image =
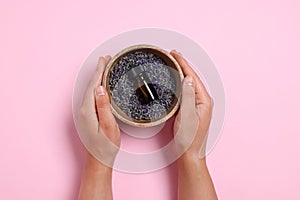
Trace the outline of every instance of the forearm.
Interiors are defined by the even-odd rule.
[[[86,162],[82,175],[80,190],[78,199],[81,200],[111,200],[113,199],[112,192],[112,169],[104,165],[93,158],[91,158],[91,155],[87,155]]]
[[[217,196],[215,191],[214,186],[207,167],[205,158],[202,159],[194,158],[193,157],[184,155],[178,161],[178,200],[217,200]]]

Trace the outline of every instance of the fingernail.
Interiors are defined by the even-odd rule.
[[[96,88],[96,95],[99,96],[105,95],[105,91],[103,87],[104,86],[100,86]]]
[[[106,57],[100,56],[98,61],[100,62],[102,59],[106,59],[104,58]]]
[[[191,76],[187,76],[189,77],[186,77],[185,82],[186,80],[187,85],[192,86],[193,84],[193,78]]]

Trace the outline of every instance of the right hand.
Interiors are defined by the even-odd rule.
[[[195,72],[188,63],[186,59],[179,53],[174,50],[170,54],[174,57],[181,67],[185,76],[182,89],[182,100],[180,109],[175,119],[173,128],[174,134],[178,134],[179,131],[184,131],[180,134],[182,135],[179,139],[179,143],[182,143],[182,145],[186,145],[186,140],[189,140],[187,135],[194,133],[195,135],[194,139],[188,149],[184,152],[183,156],[193,157],[198,159],[205,156],[205,149],[206,141],[211,119],[212,115],[213,105],[213,101],[200,79]]]

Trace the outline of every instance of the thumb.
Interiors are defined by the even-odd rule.
[[[195,111],[195,92],[194,88],[193,79],[191,76],[186,76],[183,82],[182,89],[182,93],[181,112],[181,117],[184,119],[190,119],[190,117],[194,117]]]
[[[112,115],[110,102],[106,89],[102,86],[97,86],[95,90],[95,95],[96,107],[98,115],[99,125],[102,127],[108,127],[114,123],[115,121],[114,116]]]
[[[190,75],[184,79],[182,86],[182,95],[181,100],[179,120],[180,122],[179,126],[176,128],[178,129],[174,139],[177,143],[178,141],[179,146],[176,146],[176,150],[178,147],[178,152],[182,152],[186,150],[192,143],[197,133],[198,121],[198,117],[196,112],[195,97],[195,93],[193,79]]]

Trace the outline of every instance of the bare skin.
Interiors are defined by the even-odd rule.
[[[97,135],[100,130],[117,146],[120,147],[120,131],[111,110],[109,98],[106,89],[100,85],[105,67],[111,58],[110,56],[104,57],[100,57],[98,63],[97,70],[87,89],[82,105],[78,113],[78,118],[84,125],[89,127],[89,133]],[[112,171],[111,167],[105,165],[96,159],[86,150],[86,157],[85,166],[82,175],[81,185],[78,200],[113,200],[112,185]],[[112,152],[110,156],[114,159],[117,152]],[[94,126],[94,121],[98,121],[98,125]]]
[[[197,114],[198,118],[198,125],[196,135],[192,144],[178,160],[177,162],[178,166],[178,200],[216,200],[217,198],[213,183],[208,170],[205,157],[201,158],[199,153],[204,151],[205,143],[212,115],[213,103],[212,99],[209,95],[200,79],[190,66],[187,61],[183,58],[181,54],[173,50],[171,54],[177,61],[181,67],[185,76],[189,78],[189,84],[193,87],[195,94],[195,110]],[[185,123],[178,120],[180,119],[177,115],[174,125],[174,132],[177,132],[176,127],[180,126],[180,123]]]
[[[112,187],[112,169],[102,164],[91,155],[87,152],[86,155],[86,162],[82,175],[81,185],[78,199],[81,200],[112,200],[113,198]]]
[[[178,200],[215,200],[217,197],[211,178],[206,165],[205,157],[199,158],[199,152],[203,150],[211,118],[213,104],[212,100],[198,76],[192,69],[184,58],[177,51],[172,51],[171,54],[179,63],[186,77],[185,80],[193,88],[194,94],[194,107],[192,107],[197,114],[198,126],[196,135],[192,144],[182,156],[177,160],[178,168]],[[117,124],[112,114],[108,96],[104,87],[100,86],[103,72],[111,57],[109,56],[104,57],[100,57],[97,70],[87,89],[83,103],[78,113],[79,118],[86,123],[86,126],[93,126],[95,119],[91,119],[91,111],[98,119],[98,127],[91,129],[96,135],[100,129],[116,146],[120,146],[120,132]],[[81,185],[78,200],[113,200],[112,183],[112,169],[99,161],[86,150],[86,160],[84,169],[82,175]],[[181,120],[179,112],[174,123],[174,134],[184,121],[184,119]],[[117,152],[113,152],[111,156],[114,160]],[[85,111],[90,109],[90,113]]]

